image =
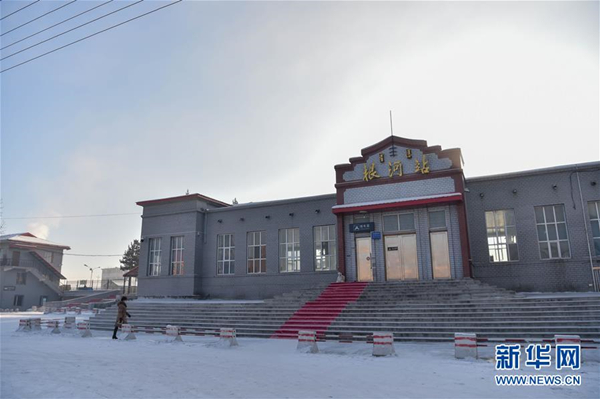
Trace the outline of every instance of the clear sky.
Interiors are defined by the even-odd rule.
[[[334,192],[334,166],[360,154],[361,149],[390,135],[388,110],[393,110],[395,135],[426,140],[432,145],[462,148],[466,177],[599,160],[599,2],[353,2],[349,3],[223,2],[183,2],[1,74],[1,187],[5,218],[139,212],[136,201],[197,192],[228,202],[235,197],[240,203]],[[140,236],[141,220],[137,215],[89,218],[5,219],[5,233],[28,231],[72,247],[71,254],[122,254],[130,241]],[[66,2],[42,1],[0,22],[2,47],[101,3],[79,1],[14,31],[6,32]],[[2,61],[1,70],[166,3],[145,2]],[[116,1],[1,51],[2,57],[132,2]],[[83,263],[96,267],[118,267],[118,257],[66,257],[62,271],[70,280],[90,276]],[[28,3],[3,0],[0,5],[3,17]]]

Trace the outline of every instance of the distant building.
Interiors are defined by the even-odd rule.
[[[571,290],[584,291],[598,289],[600,274],[600,162],[596,162],[465,179],[461,150],[429,146],[426,141],[392,136],[364,149],[347,163],[335,166],[335,193],[319,196],[233,205],[198,194],[137,202],[143,207],[138,292],[139,296],[187,296],[196,295],[227,298],[265,298],[288,291],[336,281],[339,272],[349,281],[372,281],[454,279],[469,277],[510,289],[549,291]],[[505,154],[505,162],[511,163],[510,154]]]
[[[60,289],[60,279],[67,279],[61,274],[61,270],[64,250],[70,250],[69,246],[54,243],[37,237],[30,233],[19,233],[0,236],[0,279],[2,287],[0,293],[0,308],[5,309],[7,308],[25,310],[35,306],[41,306],[46,302],[59,300],[62,293]]]

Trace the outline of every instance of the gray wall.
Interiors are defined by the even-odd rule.
[[[474,277],[488,283],[516,290],[558,291],[573,290],[592,290],[592,281],[588,248],[585,229],[586,224],[590,228],[587,208],[582,209],[576,174],[571,173],[576,169],[572,168],[567,170],[552,170],[543,172],[471,179],[467,179],[467,188],[471,191],[466,194],[469,233]],[[571,258],[546,260],[540,258],[534,210],[534,206],[564,204],[571,252]],[[493,263],[489,261],[486,233],[485,211],[497,210],[514,209],[516,223],[519,260],[514,262]],[[600,163],[579,173],[585,207],[588,201],[600,200]],[[598,257],[593,257],[594,265],[600,266]],[[591,185],[592,180],[597,182],[596,186]],[[513,189],[518,190],[515,195]]]
[[[46,284],[42,282],[33,274],[27,271],[26,267],[32,267],[47,274],[50,281],[58,287],[59,281],[58,277],[44,270],[44,266],[40,265],[38,260],[31,255],[28,250],[17,250],[20,254],[20,265],[23,267],[2,266],[0,269],[0,279],[2,287],[0,293],[0,308],[18,308],[13,305],[14,295],[23,295],[23,303],[18,310],[25,310],[35,306],[40,306],[40,296],[47,296],[49,301],[55,301],[60,299],[60,295]],[[8,259],[12,259],[14,249],[9,249],[7,243],[0,246],[0,253]],[[27,272],[26,285],[17,285],[17,273]],[[15,287],[15,291],[5,291],[3,287]]]
[[[266,298],[296,289],[313,286],[319,283],[329,283],[337,279],[337,271],[315,272],[313,227],[323,225],[336,225],[336,218],[330,210],[335,204],[335,195],[327,195],[302,199],[298,201],[275,201],[262,204],[240,205],[229,208],[224,208],[208,211],[207,242],[204,247],[201,294],[213,297],[244,298]],[[299,228],[300,238],[300,272],[279,272],[279,229]],[[247,253],[247,231],[265,231],[267,248],[267,270],[265,274],[248,274],[246,265]],[[217,275],[217,234],[234,234],[235,250],[235,275]],[[264,216],[271,216],[267,220]]]

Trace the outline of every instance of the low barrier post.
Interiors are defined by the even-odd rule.
[[[72,316],[66,316],[64,322],[63,326],[63,330],[66,332],[73,332],[76,326],[75,325],[76,321],[76,317]]]
[[[471,358],[478,359],[477,346],[477,338],[476,334],[472,333],[455,333],[454,341],[455,351],[455,358],[460,359]]]
[[[166,335],[174,338],[172,342],[183,342],[182,338],[179,332],[179,326],[167,325],[166,330]]]
[[[395,350],[393,344],[393,333],[389,332],[373,332],[373,356],[385,356],[396,355]]]
[[[31,329],[34,331],[41,331],[41,318],[32,318],[30,319],[31,323]]]
[[[81,323],[77,323],[77,328],[81,334],[80,336],[84,338],[88,337],[92,337],[89,322],[79,322]]]
[[[19,322],[19,326],[16,331],[16,332],[20,332],[22,331],[27,332],[31,330],[31,323],[30,319],[20,319]]]
[[[57,320],[52,320],[47,322],[48,328],[48,329],[52,329],[51,332],[53,334],[60,334],[61,332],[59,326],[59,321]]]
[[[238,346],[235,329],[233,328],[221,328],[220,331],[220,341],[222,344],[226,344],[226,346]]]
[[[122,328],[122,332],[127,334],[125,338],[123,339],[128,340],[134,340],[137,338],[136,337],[133,330],[132,325],[128,324],[124,324],[120,327]]]
[[[298,340],[297,351],[308,353],[318,353],[318,348],[316,340],[316,331],[306,330],[298,332]]]

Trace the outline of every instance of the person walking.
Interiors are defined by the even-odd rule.
[[[113,333],[112,339],[118,339],[116,334],[118,330],[122,324],[127,324],[127,318],[132,316],[127,312],[127,304],[126,306],[127,297],[123,296],[117,305],[118,307],[118,311],[117,318],[115,326]]]

